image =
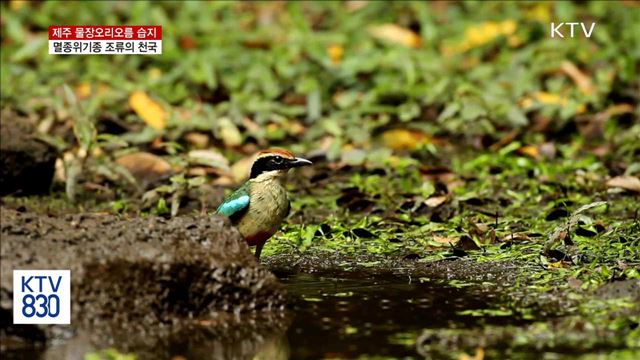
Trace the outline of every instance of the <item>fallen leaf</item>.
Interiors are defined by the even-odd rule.
[[[471,356],[463,352],[460,354],[458,360],[484,360],[485,353],[483,348],[477,348],[475,354]]]
[[[608,180],[606,183],[606,186],[611,187],[623,188],[623,189],[636,192],[640,192],[640,179],[633,176],[624,175],[622,176],[617,176]]]
[[[230,147],[238,146],[242,143],[243,139],[242,135],[236,125],[227,117],[223,117],[218,119],[217,123],[218,137],[224,142],[225,146]]]
[[[84,82],[86,83],[81,83],[76,86],[75,91],[76,96],[80,99],[84,99],[90,97],[92,93],[91,84]]]
[[[419,35],[409,29],[407,29],[395,24],[384,24],[382,25],[372,26],[368,28],[369,34],[375,38],[403,45],[412,48],[416,48],[420,46],[422,41]]]
[[[441,50],[444,55],[451,55],[465,52],[471,49],[476,48],[489,43],[501,36],[507,36],[508,39],[513,36],[517,28],[517,23],[513,20],[506,20],[501,22],[496,22],[490,21],[471,26],[466,29],[464,38],[460,42],[449,45],[443,45]],[[518,46],[520,42],[517,37],[513,37],[510,41],[512,46]]]
[[[214,185],[228,187],[238,184],[239,183],[232,178],[233,177],[227,176],[220,176],[211,183]]]
[[[341,45],[337,45],[336,44],[332,45],[327,48],[327,52],[331,61],[333,65],[338,65],[341,63],[344,53],[344,49]]]
[[[514,241],[527,241],[532,239],[526,234],[522,233],[515,233],[506,236],[499,240],[503,242]]]
[[[97,84],[97,89],[89,83],[84,82],[77,85],[74,90],[75,94],[78,99],[86,99],[94,95],[101,95],[105,93],[110,89],[108,85],[102,84]]]
[[[440,196],[434,196],[427,199],[423,202],[429,207],[430,207],[434,208],[439,206],[444,203],[448,200],[448,196],[447,195],[444,195]]]
[[[229,161],[220,153],[216,151],[212,150],[193,150],[188,153],[188,157],[190,161],[195,164],[202,165],[225,170],[229,170]]]
[[[189,50],[193,49],[197,47],[197,41],[192,37],[187,35],[185,36],[181,36],[179,39],[179,44],[181,48],[185,50]]]
[[[569,105],[569,100],[567,97],[542,91],[538,91],[533,93],[530,97],[525,97],[519,102],[520,108],[527,109],[533,106],[535,102],[545,105],[554,105],[565,106]],[[586,112],[586,104],[579,104],[576,109],[576,113],[579,114]]]
[[[168,177],[172,172],[172,167],[166,160],[156,155],[146,152],[136,152],[119,157],[116,161],[116,163],[128,170],[140,185],[143,189],[149,185]]]
[[[140,116],[147,125],[158,130],[164,129],[166,125],[166,120],[167,114],[161,105],[157,102],[153,100],[143,91],[134,91],[129,98],[129,104],[134,111]]]
[[[603,114],[601,115],[607,119],[611,117],[624,114],[627,113],[633,113],[634,109],[634,107],[630,104],[624,103],[620,103],[622,104],[615,104],[608,107],[603,112],[598,114],[598,115]]]
[[[417,130],[403,129],[392,129],[385,131],[382,135],[382,140],[385,147],[395,150],[412,150],[423,144],[427,144],[431,142],[431,138],[423,132]]]
[[[527,145],[520,147],[517,151],[519,154],[528,156],[535,159],[539,159],[540,157],[540,151],[538,147],[534,145]]]
[[[561,70],[570,77],[582,92],[583,94],[587,95],[591,95],[595,89],[591,79],[588,75],[583,72],[573,63],[566,60],[561,63]]]
[[[200,167],[192,167],[187,170],[187,175],[191,177],[204,176],[208,175],[209,173],[208,168]]]
[[[207,147],[209,143],[209,136],[206,134],[201,133],[197,132],[190,132],[185,135],[185,140],[189,143],[195,146],[196,148],[203,149]]]
[[[435,235],[433,235],[433,240],[438,243],[443,244],[456,244],[460,239],[456,237],[450,237]]]
[[[554,262],[551,262],[547,265],[551,268],[568,268],[570,265],[570,263],[563,261],[558,261]]]

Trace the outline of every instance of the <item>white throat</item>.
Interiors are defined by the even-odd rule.
[[[260,174],[256,177],[250,180],[251,181],[256,182],[275,181],[279,181],[286,173],[286,171],[280,170],[274,170],[270,171],[267,171]]]

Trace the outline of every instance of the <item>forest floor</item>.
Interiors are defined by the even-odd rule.
[[[402,356],[485,352],[489,354],[527,354],[533,350],[577,355],[616,350],[633,357],[639,342],[640,296],[640,236],[637,197],[630,188],[604,181],[607,170],[591,157],[577,158],[562,147],[552,159],[537,159],[514,151],[491,154],[434,156],[430,166],[413,163],[395,169],[393,174],[381,167],[372,168],[332,164],[316,158],[316,165],[291,177],[292,213],[285,227],[266,244],[261,262],[284,282],[290,293],[290,307],[294,309],[288,336],[293,354],[312,356],[335,354],[348,357],[361,355]],[[107,204],[88,195],[75,205],[54,196],[3,197],[3,206],[24,212],[54,216],[82,213],[99,214],[117,213],[123,218],[140,217],[135,198]],[[177,215],[205,213],[215,206],[187,200]],[[315,352],[314,341],[331,338],[322,354]],[[365,350],[372,339],[381,343],[379,350]],[[155,216],[144,215],[140,220],[154,221]],[[296,335],[294,329],[304,329],[306,336]],[[386,304],[387,314],[379,313],[381,304]],[[426,177],[436,186],[424,186]],[[346,307],[343,313],[334,311],[336,307]],[[390,318],[396,325],[383,325]]]

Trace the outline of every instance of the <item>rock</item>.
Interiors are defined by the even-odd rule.
[[[27,120],[7,111],[3,111],[0,126],[0,197],[9,194],[23,195],[44,193],[48,192],[53,178],[57,153],[53,147],[35,138],[36,131]]]
[[[0,301],[2,316],[0,332],[3,338],[13,337],[26,338],[30,342],[89,333],[99,342],[113,341],[121,329],[130,343],[148,342],[150,337],[163,338],[185,327],[192,326],[197,319],[221,319],[226,314],[266,313],[281,311],[285,302],[284,289],[274,276],[258,263],[237,231],[224,217],[185,216],[168,220],[158,217],[123,219],[110,215],[70,215],[59,217],[19,212],[5,208],[1,208],[1,276]],[[72,313],[70,326],[30,326],[12,326],[12,273],[14,269],[71,269]]]

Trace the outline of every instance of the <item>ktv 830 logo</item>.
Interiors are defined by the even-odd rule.
[[[71,301],[70,280],[70,270],[13,270],[13,324],[70,324],[70,305]]]

